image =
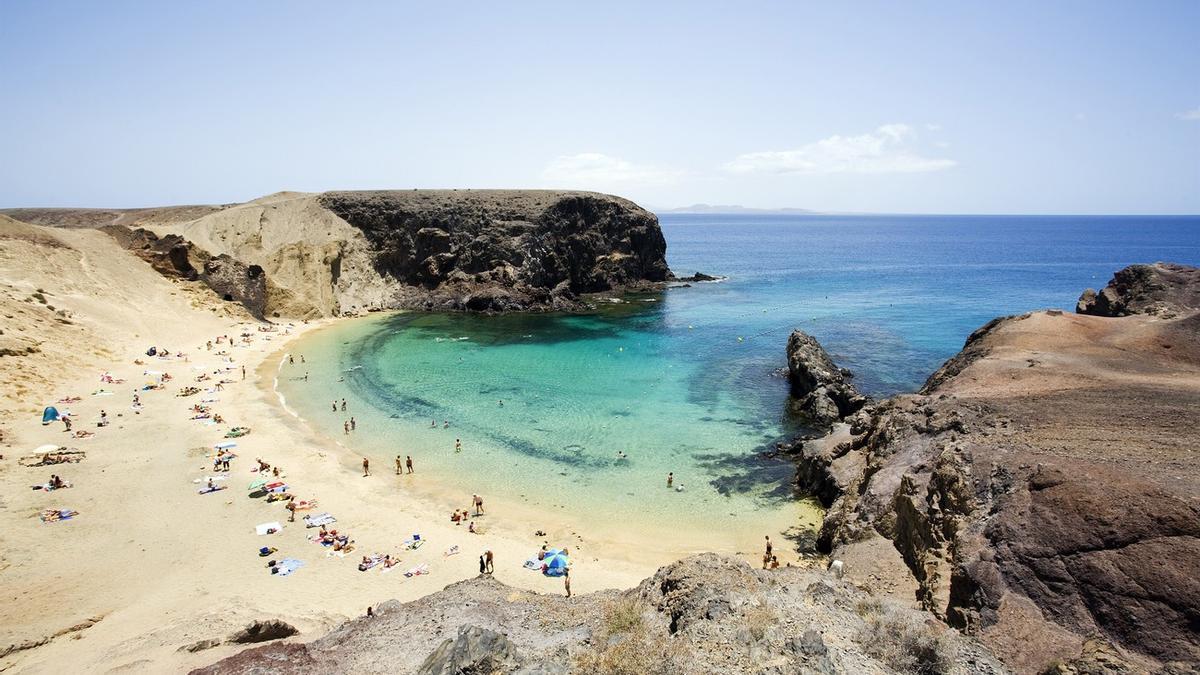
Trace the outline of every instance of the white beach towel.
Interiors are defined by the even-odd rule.
[[[278,532],[284,527],[278,522],[268,522],[256,526],[255,530],[258,535],[265,535]]]
[[[307,528],[317,527],[334,523],[336,522],[336,518],[328,513],[323,513],[312,516],[305,516],[304,520]]]

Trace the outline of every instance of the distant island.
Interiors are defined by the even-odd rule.
[[[743,214],[816,214],[821,213],[812,210],[788,207],[771,209],[748,207],[737,205],[712,205],[699,203],[688,206],[666,209],[660,208],[652,209],[655,213],[660,214],[670,213],[675,214],[720,214],[724,215]]]

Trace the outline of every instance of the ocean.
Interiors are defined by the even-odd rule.
[[[278,389],[299,416],[330,437],[388,467],[395,454],[412,455],[421,472],[424,495],[447,509],[465,506],[468,494],[480,493],[542,523],[587,533],[591,540],[666,557],[698,550],[755,551],[764,533],[800,541],[810,537],[822,514],[791,487],[792,467],[787,461],[765,457],[763,451],[805,429],[786,415],[785,340],[798,327],[816,336],[839,364],[852,370],[860,390],[877,397],[915,390],[978,327],[995,317],[1049,307],[1071,310],[1084,287],[1102,288],[1115,271],[1131,263],[1163,260],[1200,265],[1200,217],[797,216],[669,215],[661,217],[670,267],[681,276],[698,271],[728,278],[597,305],[595,311],[580,315],[485,316],[403,313],[344,322],[301,339],[291,351],[307,356],[308,383],[294,366],[282,369]],[[350,412],[331,411],[330,401],[346,397]],[[356,433],[342,434],[344,420],[356,416]]]

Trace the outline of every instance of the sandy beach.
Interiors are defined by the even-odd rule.
[[[12,238],[2,260],[4,278],[21,280],[6,286],[6,311],[40,288],[52,304],[69,312],[78,336],[55,334],[32,359],[3,359],[5,382],[25,382],[22,392],[7,386],[0,482],[5,516],[0,574],[7,596],[0,617],[0,671],[57,672],[68,666],[90,671],[172,672],[209,663],[241,648],[230,644],[192,653],[181,648],[205,639],[220,639],[256,619],[282,618],[310,637],[387,599],[410,600],[478,574],[478,557],[485,549],[495,552],[495,577],[515,587],[561,594],[562,583],[521,567],[544,541],[532,535],[538,525],[515,520],[490,499],[479,536],[449,522],[448,513],[408,490],[421,475],[396,477],[393,466],[373,466],[370,478],[362,477],[360,458],[315,434],[280,406],[270,386],[289,340],[319,325],[315,323],[267,332],[223,304],[120,257],[108,236],[92,231],[53,232],[65,246],[53,249]],[[337,529],[350,534],[357,548],[343,558],[312,542],[302,522],[288,523],[283,503],[247,498],[256,457],[281,468],[290,492],[337,517]],[[598,558],[591,554],[574,558],[573,591],[630,587],[655,569],[657,562]],[[87,454],[82,462],[30,468],[17,461],[47,443],[79,449]],[[238,440],[230,472],[212,472],[214,448],[232,426],[250,426],[253,432]],[[95,432],[92,438],[72,439],[62,423],[40,424],[43,406],[70,412],[74,429]],[[402,563],[390,571],[357,571],[361,555],[398,554]],[[288,577],[275,577],[266,570],[267,559],[302,559],[306,565]],[[193,419],[192,406],[202,401],[225,420],[219,425]],[[44,509],[78,510],[71,520],[45,523],[38,517]],[[153,377],[148,370],[172,375],[162,390],[139,391]],[[30,488],[48,481],[55,473],[73,486],[49,492]],[[256,525],[277,521],[285,525],[279,533],[259,537]],[[412,552],[400,544],[415,532],[428,543]],[[199,495],[209,475],[228,489]],[[151,345],[170,348],[171,358],[146,357]],[[230,335],[236,346],[205,346],[217,335]],[[403,571],[427,563],[430,574],[406,578]],[[202,389],[191,397],[176,396],[185,385]],[[279,549],[266,559],[257,555],[262,545]],[[143,405],[138,413],[131,407],[135,390]],[[111,423],[96,427],[102,409]],[[231,380],[218,391],[210,389],[220,379]],[[79,402],[56,403],[67,396],[82,397]],[[27,253],[43,264],[27,266]]]

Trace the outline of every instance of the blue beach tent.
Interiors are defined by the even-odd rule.
[[[42,424],[46,425],[59,420],[60,415],[56,408],[52,406],[49,406],[44,409],[42,420]]]

